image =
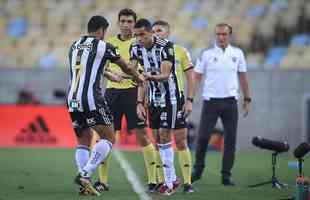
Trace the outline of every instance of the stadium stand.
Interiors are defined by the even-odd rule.
[[[59,67],[65,67],[67,50],[72,40],[82,34],[87,20],[92,14],[101,14],[107,17],[112,24],[108,34],[114,34],[117,30],[116,24],[118,11],[122,8],[127,7],[135,9],[140,17],[147,17],[152,20],[163,19],[169,21],[172,25],[171,39],[187,47],[192,53],[195,59],[203,47],[212,44],[213,28],[216,23],[225,21],[231,24],[235,30],[233,42],[246,50],[249,63],[249,68],[254,69],[258,68],[273,69],[277,68],[284,69],[295,69],[308,68],[310,48],[309,38],[310,34],[310,1],[304,0],[293,1],[285,0],[234,0],[230,1],[220,0],[165,0],[151,1],[129,0],[110,1],[90,0],[70,0],[66,1],[52,0],[1,0],[0,5],[0,41],[2,45],[0,52],[0,67],[46,68]]]

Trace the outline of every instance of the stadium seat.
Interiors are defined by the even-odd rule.
[[[287,48],[285,47],[272,47],[268,52],[266,59],[264,63],[264,66],[267,68],[272,68],[279,65],[282,60],[285,56],[287,52]]]
[[[256,66],[263,64],[274,66],[279,64],[286,55],[269,55],[275,46],[286,46],[289,54],[293,53],[303,57],[306,47],[309,43],[309,27],[300,28],[299,20],[304,7],[304,27],[310,20],[310,1],[260,0],[250,0],[226,1],[210,0],[206,1],[178,0],[170,0],[146,1],[142,2],[138,0],[116,1],[89,0],[69,1],[49,0],[41,1],[6,0],[0,2],[0,7],[3,8],[0,13],[0,34],[4,36],[0,38],[0,42],[7,41],[4,50],[0,49],[0,67],[36,67],[38,61],[47,47],[41,47],[44,37],[48,37],[48,41],[56,41],[54,50],[58,62],[63,67],[67,49],[71,42],[77,37],[85,33],[85,28],[88,18],[95,14],[104,14],[111,24],[107,37],[118,32],[117,21],[117,14],[120,9],[127,7],[132,8],[137,12],[139,17],[145,17],[154,20],[162,19],[169,21],[172,27],[172,36],[174,40],[192,50],[193,59],[199,55],[199,50],[211,45],[214,37],[214,26],[220,22],[230,23],[234,28],[233,42],[245,49],[249,55],[253,53],[252,63]],[[13,55],[16,45],[10,41],[17,40],[18,45],[22,48],[28,48],[31,44],[33,51],[29,52],[29,59],[23,59],[22,56]],[[287,32],[285,36],[272,43],[277,37],[279,27]],[[252,49],[256,38],[252,35],[259,35],[259,48]],[[298,30],[306,30],[307,32],[298,32]],[[256,55],[267,55],[262,58]],[[68,12],[74,8],[76,12]]]

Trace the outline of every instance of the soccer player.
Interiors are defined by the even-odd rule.
[[[173,43],[153,36],[151,23],[146,19],[139,19],[135,25],[134,30],[134,34],[136,38],[136,42],[131,45],[130,50],[130,64],[136,66],[139,64],[143,67],[145,80],[147,80],[149,121],[151,129],[159,129],[159,134],[160,138],[158,144],[157,144],[164,170],[164,185],[158,190],[160,195],[171,195],[180,184],[180,182],[176,183],[177,179],[175,172],[174,161],[174,154],[171,142],[171,135],[172,129],[176,129],[185,128],[186,124],[184,114],[182,111],[181,96],[175,70],[175,58],[174,54]],[[137,102],[137,113],[140,119],[146,120],[145,97],[145,87],[139,87]]]
[[[176,74],[181,95],[181,105],[186,116],[190,114],[192,110],[193,96],[193,76],[192,74],[193,70],[193,66],[189,52],[183,47],[179,45],[174,44]],[[184,193],[190,193],[194,192],[191,183],[191,171],[192,167],[191,154],[188,147],[187,142],[187,128],[186,127],[182,128],[173,130],[175,138],[181,172],[183,177],[184,187],[183,189]],[[153,23],[152,27],[154,34],[158,37],[162,39],[168,39],[170,32],[170,26],[168,22],[159,20]],[[184,102],[184,88],[185,90],[184,81],[184,76],[186,77],[187,85],[187,97]],[[160,171],[162,170],[162,166],[158,166],[158,178],[161,180],[162,173]],[[158,130],[152,130],[157,136],[158,134]],[[159,163],[159,161],[156,162]]]
[[[139,76],[135,69],[129,68],[123,59],[121,59],[115,48],[110,44],[103,41],[104,36],[109,25],[107,21],[104,17],[96,15],[89,20],[87,27],[89,35],[83,36],[70,47],[69,54],[70,83],[67,101],[68,109],[77,138],[78,145],[75,154],[76,163],[78,170],[78,174],[75,179],[76,184],[93,194],[100,195],[90,181],[90,177],[101,162],[105,160],[110,151],[115,140],[114,132],[111,126],[111,117],[106,104],[100,92],[100,77],[104,69],[104,65],[108,60],[118,65],[126,72],[132,75],[137,82],[141,83],[143,80]],[[89,149],[91,137],[91,128],[95,130],[100,137],[99,142],[94,145],[91,151]]]
[[[112,63],[108,66],[108,71],[116,75],[121,78],[121,81],[112,81],[108,80],[107,84],[107,88],[105,92],[105,97],[114,117],[114,128],[117,134],[120,133],[122,118],[125,115],[127,123],[127,127],[129,131],[133,130],[136,134],[138,143],[143,148],[141,149],[145,163],[146,170],[148,178],[148,192],[155,192],[156,180],[155,148],[148,137],[146,130],[146,125],[143,120],[139,120],[137,116],[136,107],[137,93],[138,89],[137,85],[128,74],[124,73],[122,69],[117,65]],[[134,42],[133,34],[133,30],[137,17],[134,11],[126,8],[121,10],[118,15],[118,24],[120,31],[120,33],[106,40],[116,47],[123,58],[129,62],[129,48],[132,42]],[[99,176],[100,182],[95,183],[97,189],[101,189],[107,190],[108,170],[109,158],[99,167]]]

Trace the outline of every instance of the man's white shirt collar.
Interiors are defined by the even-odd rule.
[[[215,43],[214,46],[214,47],[216,51],[220,51],[222,53],[226,53],[228,51],[229,52],[232,48],[232,47],[229,43],[227,46],[224,50]]]

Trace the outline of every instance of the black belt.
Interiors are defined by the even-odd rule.
[[[229,97],[219,98],[215,98],[213,97],[208,100],[235,100],[237,99],[233,96]]]

